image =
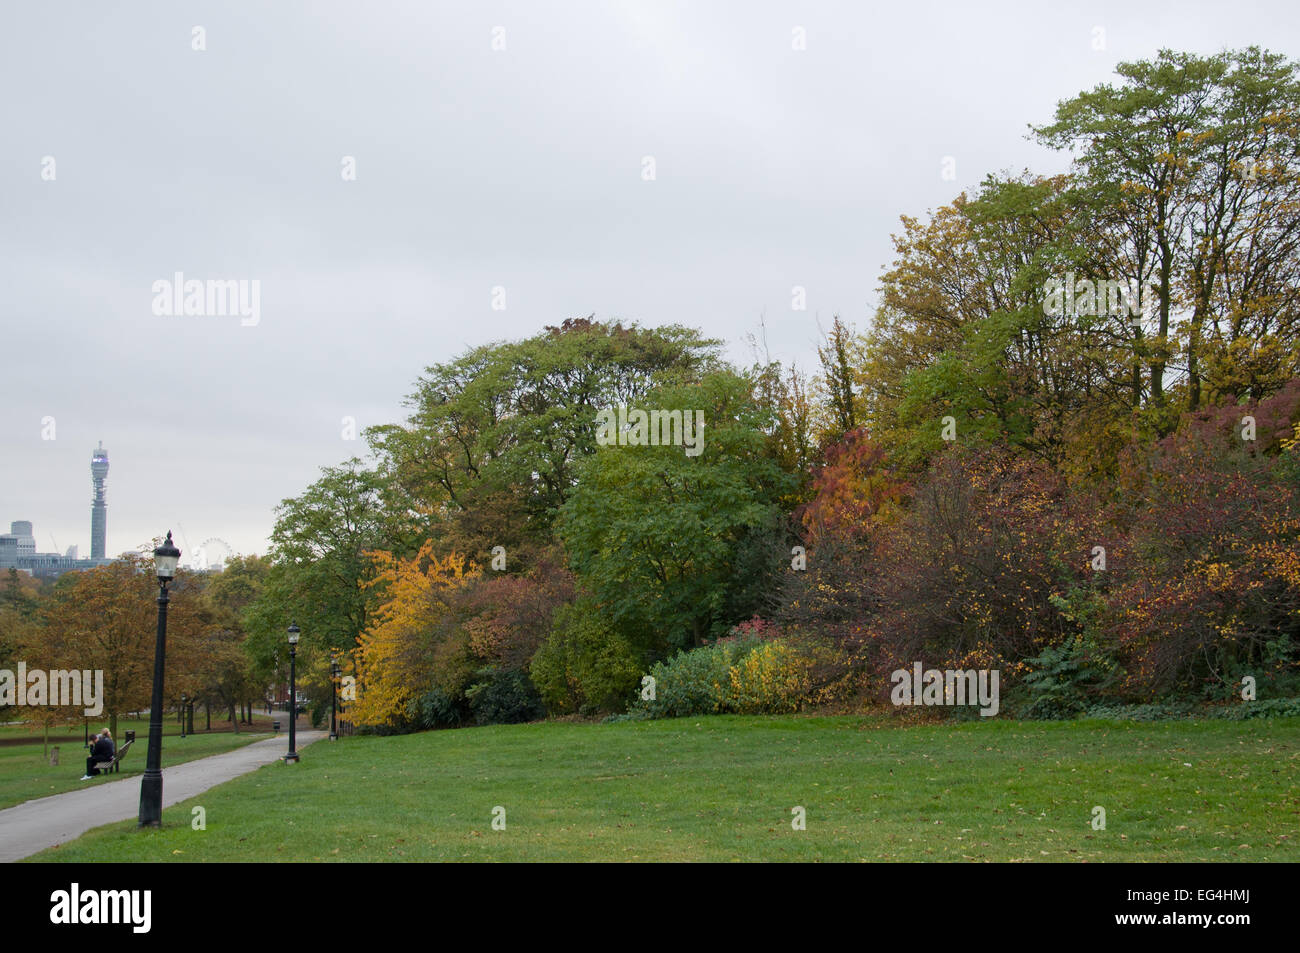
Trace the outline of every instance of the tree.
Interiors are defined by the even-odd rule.
[[[1138,333],[1137,345],[1146,362],[1147,388],[1157,411],[1165,406],[1169,372],[1186,388],[1186,407],[1195,410],[1203,400],[1207,354],[1236,346],[1239,360],[1254,349],[1242,323],[1261,314],[1261,296],[1275,312],[1280,286],[1294,288],[1294,270],[1285,261],[1294,258],[1300,166],[1300,89],[1295,66],[1282,57],[1253,48],[1205,57],[1162,50],[1155,60],[1119,64],[1123,85],[1104,84],[1058,105],[1054,122],[1034,129],[1041,141],[1054,147],[1076,149],[1076,171],[1100,216],[1108,263],[1116,273],[1155,287],[1154,324]],[[1284,325],[1291,345],[1295,342],[1292,312],[1265,326]],[[1161,431],[1167,433],[1177,421],[1175,413],[1161,416]],[[1218,361],[1210,365],[1214,375],[1226,369]],[[1289,288],[1280,300],[1295,299]],[[1224,342],[1225,328],[1235,335]]]
[[[384,479],[354,458],[338,468],[322,468],[322,476],[298,497],[281,501],[271,539],[270,568],[266,570],[255,598],[242,609],[241,622],[247,632],[246,646],[255,679],[263,684],[277,677],[287,681],[288,663],[285,631],[294,620],[303,632],[298,651],[302,670],[325,666],[330,651],[350,651],[367,625],[371,600],[365,588],[372,565],[367,552],[384,547],[393,519],[386,504]],[[246,577],[261,573],[241,570],[236,579],[252,584]],[[243,596],[229,595],[236,601]]]
[[[448,363],[430,367],[406,402],[412,413],[405,424],[376,427],[367,432],[391,490],[424,538],[433,538],[445,553],[454,549],[487,563],[494,545],[513,553],[512,570],[526,568],[536,552],[548,542],[555,514],[573,492],[579,460],[595,451],[595,418],[600,408],[637,401],[656,381],[693,377],[713,363],[717,343],[676,325],[651,330],[576,318],[523,341],[483,345]]]
[[[191,700],[202,697],[210,708],[217,700],[227,708],[234,730],[238,731],[239,719],[236,715],[236,705],[246,706],[250,722],[252,702],[263,695],[266,680],[256,677],[252,661],[244,646],[248,636],[244,617],[257,602],[274,565],[269,558],[255,555],[230,558],[221,572],[210,577],[205,588],[204,595],[212,620],[205,649],[210,661],[207,670],[208,680],[190,693]]]
[[[777,501],[792,491],[796,481],[773,460],[767,438],[772,426],[771,413],[755,400],[753,379],[719,371],[694,384],[661,387],[647,395],[644,406],[659,410],[704,415],[703,450],[693,457],[680,445],[639,446],[620,443],[602,447],[582,463],[576,488],[562,509],[559,530],[576,576],[601,607],[609,623],[641,653],[647,664],[666,650],[703,644],[774,600],[776,575],[789,559],[788,535]]]
[[[157,611],[157,586],[151,559],[144,555],[127,555],[110,564],[74,574],[67,585],[58,588],[42,616],[40,628],[33,633],[33,650],[49,661],[49,667],[102,670],[104,674],[104,705],[111,731],[116,734],[119,715],[149,707],[151,702]],[[207,661],[201,651],[204,627],[198,587],[191,585],[194,576],[180,569],[171,587],[167,627],[165,686],[174,686],[188,682]]]
[[[825,393],[825,397],[830,413],[830,428],[824,436],[824,442],[832,442],[847,432],[855,429],[857,425],[856,400],[853,387],[853,374],[850,359],[852,333],[837,315],[834,319],[831,331],[817,351],[823,371],[819,382]]]
[[[432,686],[458,697],[478,664],[464,628],[456,625],[454,597],[468,581],[477,578],[480,572],[459,555],[435,556],[431,540],[410,560],[382,551],[369,554],[376,570],[366,586],[381,593],[378,607],[357,642],[358,697],[349,716],[359,724],[396,725],[408,717],[411,704]]]

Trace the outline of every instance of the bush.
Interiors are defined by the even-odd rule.
[[[1024,718],[1053,720],[1073,717],[1084,710],[1089,696],[1094,694],[1116,675],[1117,667],[1091,640],[1081,636],[1044,649],[1038,656],[1027,660],[1030,670],[1023,679],[1031,700],[1021,713]],[[1054,599],[1062,609],[1066,606],[1065,600]]]
[[[679,653],[669,660],[655,664],[648,673],[654,680],[654,698],[644,698],[639,693],[628,712],[632,719],[694,716],[724,713],[762,714],[788,713],[800,710],[812,694],[811,657],[787,641],[767,638],[743,630],[746,634],[721,639],[710,645]]]
[[[651,718],[677,717],[714,714],[734,710],[732,703],[731,666],[759,643],[751,638],[721,639],[713,644],[690,650],[682,650],[670,659],[652,666],[648,675],[654,679],[654,698],[645,698],[639,692],[630,710],[640,712]]]
[[[790,713],[800,710],[811,689],[810,660],[783,642],[771,641],[754,646],[731,666],[729,673],[730,681],[730,702],[736,712],[748,714],[769,714]]]
[[[541,719],[545,714],[545,708],[535,686],[525,671],[518,669],[490,671],[488,680],[475,685],[466,692],[475,721],[478,725],[499,724],[511,724]]]
[[[624,707],[640,676],[641,664],[629,642],[609,626],[592,600],[585,598],[556,610],[553,630],[529,664],[531,679],[547,709],[552,712],[590,714],[616,711]]]
[[[453,728],[461,726],[465,719],[464,707],[440,688],[433,688],[417,699],[412,706],[411,717],[416,726],[421,729]]]

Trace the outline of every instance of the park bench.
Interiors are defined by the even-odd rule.
[[[102,762],[96,762],[95,767],[99,773],[103,774],[116,772],[120,772],[120,763],[127,753],[134,742],[134,739],[130,739],[116,749],[114,757],[111,760]]]

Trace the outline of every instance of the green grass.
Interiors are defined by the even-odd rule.
[[[49,741],[51,745],[57,744],[66,748],[72,745],[84,745],[85,732],[87,727],[92,735],[100,729],[109,725],[108,716],[102,715],[90,721],[88,726],[80,722],[73,724],[52,727],[49,732]],[[0,726],[0,740],[22,739],[40,745],[42,738],[41,728],[33,723],[7,723]],[[136,730],[138,738],[144,738],[147,734],[149,723],[147,715],[140,718],[119,717],[115,737],[125,737],[126,730]],[[282,716],[272,717],[256,711],[253,717],[253,729],[270,732],[273,720],[285,721]],[[164,716],[163,729],[166,736],[179,735],[180,727],[174,711]],[[194,717],[196,733],[206,734],[204,714],[200,710]],[[213,720],[213,733],[229,731],[229,721],[223,718]],[[7,712],[11,716],[23,710],[10,707]],[[241,732],[249,730],[247,725],[241,724]]]
[[[988,722],[900,727],[891,722],[848,718],[734,716],[605,725],[553,723],[454,730],[391,738],[360,737],[311,745],[298,765],[273,764],[165,811],[162,830],[140,832],[132,820],[102,828],[32,859],[47,861],[697,860],[1300,861],[1300,719],[1158,723],[1105,722],[1037,723]],[[191,830],[191,806],[205,807],[207,830]],[[1091,829],[1094,805],[1107,809],[1106,831]],[[793,830],[791,808],[806,807],[807,830]],[[506,810],[506,831],[492,829],[492,813],[498,805]]]
[[[60,748],[60,764],[52,767],[44,754],[39,734],[7,732],[3,737],[35,737],[35,744],[0,745],[0,810],[27,801],[142,774],[145,766],[148,732],[147,721],[121,719],[116,737],[123,738],[127,729],[137,730],[136,739],[117,773],[80,781],[85,768],[84,730],[79,725],[73,733],[61,728],[50,731],[49,744]],[[232,750],[250,742],[272,737],[268,732],[244,730],[238,735],[228,732],[198,733],[181,740],[175,723],[166,726],[163,741],[163,765],[175,764]]]

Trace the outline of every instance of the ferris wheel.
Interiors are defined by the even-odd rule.
[[[233,555],[233,551],[229,544],[217,537],[213,537],[204,541],[195,552],[192,562],[192,568],[196,570],[210,570],[221,571]]]

